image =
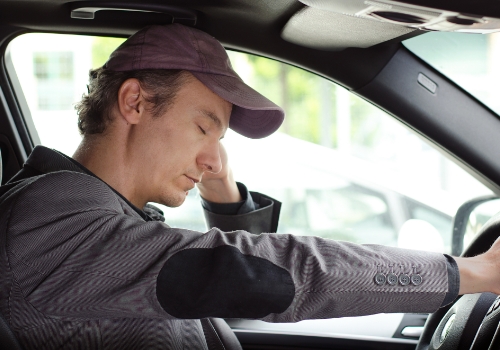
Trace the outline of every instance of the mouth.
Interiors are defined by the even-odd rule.
[[[189,176],[185,175],[192,183],[193,189],[195,185],[195,184],[200,182],[200,180],[195,178],[193,178]]]

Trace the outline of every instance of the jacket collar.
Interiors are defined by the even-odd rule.
[[[35,169],[41,173],[45,174],[57,171],[65,170],[84,173],[91,173],[90,171],[71,158],[55,150],[42,146],[38,145],[32,151],[25,164]]]
[[[82,173],[92,176],[102,181],[101,179],[75,160],[58,151],[39,145],[35,147],[25,163],[22,169],[0,189],[0,196],[14,186],[28,178],[58,171],[70,171]],[[121,194],[103,181],[112,191],[120,197],[135,211],[146,221],[151,221],[154,220],[142,210],[138,208],[134,205]]]

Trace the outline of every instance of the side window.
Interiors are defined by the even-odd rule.
[[[303,218],[287,212],[283,216],[284,223],[289,223],[290,229],[281,226],[281,232],[292,232],[293,228],[302,224],[300,235],[314,235],[332,239],[352,241],[358,243],[364,243],[374,238],[379,241],[391,244],[396,234],[389,210],[389,204],[382,194],[353,184],[337,189],[311,189],[305,191],[305,199],[296,201],[294,206],[302,206],[305,210]]]
[[[448,159],[422,138],[387,114],[341,87],[309,72],[265,58],[236,52],[229,52],[233,67],[247,83],[283,107],[287,114],[286,121],[278,132],[265,139],[251,141],[229,130],[224,141],[236,179],[246,184],[249,189],[265,193],[283,202],[279,233],[317,236],[360,243],[371,243],[416,248],[416,242],[422,242],[422,231],[433,239],[433,244],[419,247],[449,253],[451,249],[451,228],[452,218],[460,204],[479,195],[492,194],[489,190]],[[77,117],[73,107],[86,91],[89,69],[101,66],[123,39],[47,34],[27,34],[14,39],[8,48],[14,69],[9,71],[12,78],[18,79],[27,102],[29,111],[42,144],[72,155],[81,139],[77,129]],[[180,208],[164,208],[168,225],[198,230],[206,230],[197,192],[193,190]]]
[[[373,243],[450,253],[453,217],[460,204],[469,199],[491,192],[420,136],[374,106],[342,88],[306,71],[264,58],[237,53],[229,53],[235,68],[249,84],[285,108],[287,115],[285,123],[279,132],[265,140],[245,143],[240,136],[235,135],[234,154],[243,155],[238,174],[253,189],[274,195],[283,202],[279,232],[318,236],[361,243]],[[250,168],[255,164],[263,162],[269,167],[257,174]]]
[[[86,90],[89,69],[103,64],[95,62],[99,57],[99,51],[95,48],[102,39],[84,36],[33,33],[19,36],[10,43],[7,52],[7,59],[11,58],[15,71],[8,71],[10,77],[18,80],[23,91],[18,93],[23,93],[30,112],[24,115],[30,115],[42,144],[48,147],[56,149],[71,156],[81,140],[76,124],[77,118],[74,108],[75,103],[79,101]],[[123,39],[114,39],[115,48]]]

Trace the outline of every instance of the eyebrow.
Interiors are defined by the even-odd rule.
[[[221,130],[225,129],[223,128],[221,120],[212,112],[208,110],[202,109],[198,111],[203,115],[211,119],[217,127],[218,128]]]

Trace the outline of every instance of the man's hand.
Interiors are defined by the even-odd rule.
[[[231,203],[238,202],[242,200],[239,190],[234,180],[232,171],[228,164],[228,158],[227,153],[221,142],[219,147],[222,166],[221,171],[217,173],[213,173],[206,171],[203,176],[201,182],[197,184],[197,186],[201,196],[208,201],[218,203]]]
[[[477,256],[469,258],[454,257],[460,272],[460,289],[459,294],[470,294],[482,292],[491,292],[496,294],[500,294],[500,238],[498,238],[487,252]]]

